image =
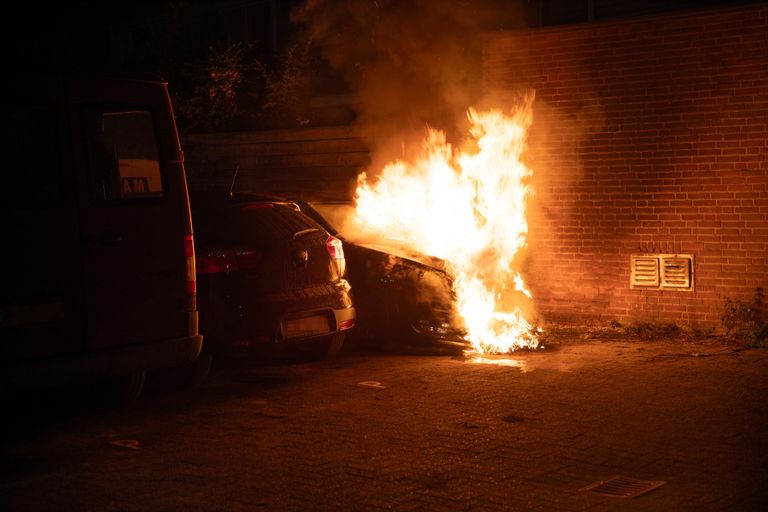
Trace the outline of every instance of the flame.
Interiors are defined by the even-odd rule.
[[[468,339],[478,353],[506,353],[522,348],[536,348],[538,332],[524,316],[524,309],[530,309],[531,296],[515,266],[520,264],[515,258],[525,246],[527,230],[526,204],[533,191],[529,185],[532,171],[522,160],[528,130],[532,121],[532,96],[510,116],[497,109],[480,112],[470,108],[467,114],[471,126],[468,141],[471,149],[457,151],[447,141],[443,132],[430,128],[418,158],[411,162],[396,161],[385,166],[377,179],[371,183],[364,172],[358,178],[354,221],[370,234],[403,242],[417,251],[444,259],[455,276],[454,287],[457,298],[457,308],[464,321]]]

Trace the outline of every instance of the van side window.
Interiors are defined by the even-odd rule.
[[[0,168],[0,199],[4,202],[44,202],[56,200],[61,197],[61,169],[59,163],[58,139],[56,129],[56,115],[52,106],[32,104],[3,104],[0,108],[2,112],[2,123],[0,123],[0,150],[3,157],[3,164]]]
[[[105,111],[91,110],[86,113],[89,143],[89,157],[92,173],[91,196],[98,200],[117,200],[154,198],[163,197],[163,184],[155,132],[151,114],[148,110],[115,110]]]

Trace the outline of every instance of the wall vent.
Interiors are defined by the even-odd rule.
[[[693,255],[667,254],[642,254],[631,256],[631,276],[630,287],[637,289],[665,289],[687,291],[693,290],[694,274]]]
[[[658,288],[660,284],[659,267],[659,258],[654,256],[632,255],[632,265],[631,286],[639,288]]]

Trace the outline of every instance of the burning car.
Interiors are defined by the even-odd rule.
[[[345,278],[345,256],[342,242],[300,211],[296,204],[281,200],[251,197],[246,198],[214,193],[193,193],[191,197],[196,243],[200,329],[207,334],[204,350],[220,353],[259,353],[266,352],[307,356],[315,359],[334,354],[342,347],[346,333],[355,325],[356,311],[352,302],[349,283]]]
[[[462,351],[469,347],[460,317],[456,311],[452,277],[443,260],[416,252],[392,241],[372,240],[353,240],[343,232],[345,219],[353,208],[352,203],[296,201],[302,211],[312,218],[343,243],[348,264],[348,278],[351,284],[358,316],[354,339],[361,344],[372,344],[376,347],[391,350]]]

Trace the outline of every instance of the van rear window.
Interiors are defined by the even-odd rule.
[[[146,110],[112,110],[108,111],[89,109],[86,114],[89,142],[89,157],[92,170],[92,195],[94,199],[102,200],[156,198],[163,196],[163,183],[154,126],[150,112]]]

